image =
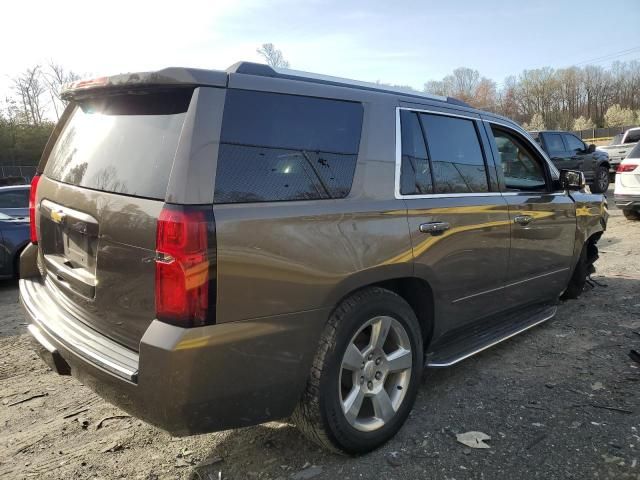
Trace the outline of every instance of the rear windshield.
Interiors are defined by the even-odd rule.
[[[631,130],[627,132],[627,135],[625,139],[625,143],[634,143],[640,141],[640,130]]]
[[[164,199],[170,172],[192,90],[183,89],[170,91],[106,96],[80,101],[65,126],[52,151],[44,171],[48,177],[66,183],[91,189],[154,199]]]

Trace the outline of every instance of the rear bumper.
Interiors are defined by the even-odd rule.
[[[614,194],[614,201],[617,207],[621,209],[640,209],[640,194],[635,195],[621,194]]]
[[[55,370],[64,375],[66,365],[70,373],[107,400],[133,415],[176,435],[187,435],[250,425],[290,416],[304,388],[327,312],[320,310],[189,329],[184,329],[153,320],[140,342],[139,352],[128,350],[70,317],[66,311],[55,310],[45,285],[36,279],[21,279],[20,284],[20,298],[40,356]]]

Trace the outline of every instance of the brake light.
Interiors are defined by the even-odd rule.
[[[29,196],[29,208],[30,230],[30,239],[33,244],[37,244],[38,242],[37,232],[36,225],[36,199],[37,187],[40,179],[40,175],[36,175],[32,178],[30,191]]]
[[[166,204],[160,214],[157,225],[156,248],[156,269],[155,290],[156,316],[158,320],[184,327],[192,327],[215,323],[216,276],[215,225],[211,207],[191,206],[182,206]]]
[[[638,166],[638,164],[633,164],[627,163],[625,164],[620,164],[617,169],[617,173],[622,173],[634,171]]]

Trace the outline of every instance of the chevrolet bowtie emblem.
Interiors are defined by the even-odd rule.
[[[62,211],[58,211],[52,210],[50,215],[52,220],[57,223],[61,223],[63,222],[66,215]]]

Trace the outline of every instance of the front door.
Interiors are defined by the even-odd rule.
[[[482,124],[474,117],[464,117],[444,111],[420,111],[409,109],[399,109],[401,132],[401,154],[397,160],[401,168],[395,194],[406,201],[414,258],[414,268],[417,276],[427,279],[433,289],[437,317],[444,320],[437,325],[442,331],[458,327],[471,321],[501,310],[500,291],[505,284],[510,232],[507,204],[497,188],[497,176],[492,161],[483,153],[489,150],[488,140],[482,131]]]
[[[513,306],[555,299],[567,285],[574,252],[576,221],[574,202],[565,191],[554,191],[548,165],[529,140],[519,132],[501,125],[487,124],[487,131],[492,139],[492,148],[496,154],[503,194],[508,204],[511,233],[511,246],[508,267],[508,275],[504,299]]]

